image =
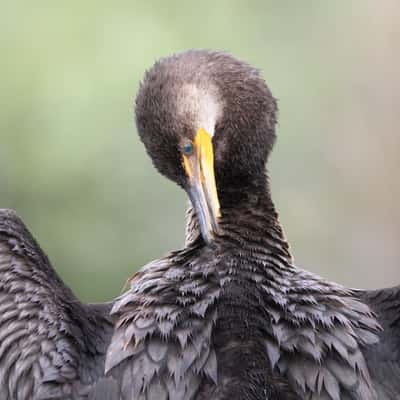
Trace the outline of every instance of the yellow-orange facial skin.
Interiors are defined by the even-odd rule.
[[[183,154],[183,163],[188,179],[188,194],[197,215],[202,235],[207,244],[211,242],[214,236],[218,231],[218,220],[220,216],[220,207],[215,179],[214,166],[214,154],[211,135],[204,129],[200,128],[196,134],[193,144],[194,148],[191,155]]]

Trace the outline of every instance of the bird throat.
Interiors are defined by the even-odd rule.
[[[252,241],[255,236],[262,237],[267,237],[272,235],[283,251],[282,255],[289,265],[293,263],[293,258],[282,226],[279,220],[279,216],[272,200],[270,192],[268,179],[265,176],[261,183],[254,183],[248,187],[236,188],[230,188],[222,190],[218,189],[221,207],[221,214],[219,226],[221,230],[221,234],[233,232],[241,237],[241,241]],[[190,202],[189,202],[186,214],[185,246],[188,247],[201,237],[201,233],[196,213]]]

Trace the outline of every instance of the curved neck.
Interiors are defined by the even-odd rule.
[[[242,182],[240,187],[231,186],[218,188],[218,192],[221,208],[221,216],[219,225],[221,232],[219,240],[224,241],[234,240],[239,245],[249,246],[253,245],[270,251],[281,259],[286,264],[293,264],[293,259],[283,229],[279,221],[279,217],[270,195],[268,176],[266,174],[254,180],[249,180]],[[186,216],[186,233],[185,242],[187,246],[195,242],[200,236],[196,214],[190,205]]]

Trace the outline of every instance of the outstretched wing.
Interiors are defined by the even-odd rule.
[[[99,381],[104,374],[104,356],[112,331],[112,325],[109,316],[110,305],[83,305],[57,275],[47,258],[21,220],[12,210],[0,210],[0,396],[1,400],[56,399],[86,399],[98,382],[100,386],[106,384]]]
[[[397,287],[371,291],[359,291],[361,297],[365,303],[367,303],[376,314],[377,318],[383,329],[379,336],[380,341],[376,344],[365,348],[364,353],[379,400],[392,400],[400,398],[400,286]]]

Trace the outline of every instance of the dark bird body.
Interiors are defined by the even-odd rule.
[[[2,399],[29,399],[28,393],[35,393],[34,398],[165,400],[241,399],[246,400],[392,400],[400,398],[400,288],[372,292],[349,289],[298,268],[294,263],[271,197],[265,165],[275,140],[276,102],[256,69],[224,53],[201,51],[193,51],[161,60],[146,75],[137,97],[136,118],[139,133],[156,168],[187,191],[193,206],[188,212],[185,247],[147,265],[130,279],[130,289],[115,301],[110,315],[110,305],[82,305],[63,284],[15,214],[0,212],[0,291],[2,312],[0,316],[0,374]]]

